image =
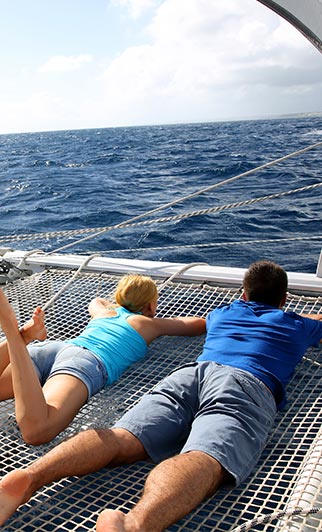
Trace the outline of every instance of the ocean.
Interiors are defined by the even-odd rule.
[[[322,140],[322,115],[305,117],[176,125],[163,125],[0,135],[0,168],[1,216],[0,247],[52,251],[73,242],[70,252],[100,252],[114,257],[179,262],[205,262],[212,265],[246,267],[255,260],[268,259],[276,261],[289,271],[315,272],[322,245],[322,187],[239,206],[232,204],[273,194],[278,194],[321,183],[322,163],[322,146],[264,169],[219,186],[213,190],[168,207],[151,217],[157,219],[217,207],[226,207],[215,212],[145,225],[112,229],[100,236],[82,243],[77,241],[82,235],[65,238],[64,231],[113,226],[207,187],[221,182]],[[27,233],[38,237],[19,241],[15,237]],[[50,237],[47,232],[63,232]]]

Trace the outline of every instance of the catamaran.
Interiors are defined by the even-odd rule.
[[[87,319],[86,310],[88,302],[95,296],[111,298],[119,277],[125,273],[134,272],[150,275],[158,284],[160,295],[158,315],[165,317],[185,315],[205,315],[219,304],[230,303],[241,295],[240,289],[245,269],[219,267],[201,263],[185,264],[113,258],[99,254],[81,255],[68,252],[74,243],[92,239],[112,228],[106,227],[69,231],[1,237],[0,283],[11,302],[21,323],[29,318],[34,307],[41,304],[46,311],[46,325],[50,339],[67,339],[81,331]],[[222,490],[168,530],[173,531],[201,531],[243,532],[247,530],[290,532],[322,532],[322,477],[321,376],[322,349],[312,348],[306,354],[288,388],[289,407],[278,414],[271,436],[254,474],[241,486],[232,490]],[[115,420],[172,369],[183,363],[194,360],[202,352],[203,338],[163,337],[153,342],[148,357],[128,370],[117,383],[92,398],[81,410],[69,427],[50,443],[36,448],[24,444],[15,421],[13,400],[0,403],[1,459],[1,475],[15,468],[23,467],[65,438],[86,428],[111,426]],[[17,511],[4,527],[7,532],[85,531],[94,529],[97,515],[104,507],[128,509],[138,501],[146,476],[152,466],[144,462],[128,467],[94,473],[83,478],[69,478],[45,487]],[[305,35],[318,50],[322,53],[322,0],[299,0],[259,1],[285,18]],[[315,273],[289,272],[289,292],[286,309],[306,313],[322,313],[322,252]],[[122,228],[143,223],[173,202],[112,227]],[[40,241],[58,239],[67,243],[45,253],[37,248]],[[322,141],[260,167],[260,169],[292,156],[300,156],[303,151],[321,149]],[[15,242],[32,242],[27,251],[14,249]]]

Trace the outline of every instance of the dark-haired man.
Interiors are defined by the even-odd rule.
[[[245,274],[243,299],[213,310],[207,317],[207,334],[203,352],[196,362],[185,366],[173,372],[122,417],[113,429],[85,431],[64,442],[25,469],[12,472],[5,476],[0,484],[0,523],[4,522],[22,502],[26,502],[37,489],[43,485],[66,476],[81,475],[104,468],[149,459],[158,464],[148,476],[142,498],[127,514],[117,510],[104,510],[97,520],[97,532],[160,532],[188,513],[206,497],[212,495],[223,483],[240,484],[254,467],[266,442],[277,409],[285,404],[285,387],[308,346],[318,344],[322,337],[322,314],[303,317],[291,312],[283,312],[287,289],[287,275],[281,267],[269,261],[261,261],[253,264]]]

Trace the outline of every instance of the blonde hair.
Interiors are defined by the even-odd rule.
[[[121,278],[117,286],[115,297],[116,303],[132,312],[138,312],[142,310],[145,305],[157,300],[158,296],[157,286],[151,278],[147,276],[136,274],[128,274]]]

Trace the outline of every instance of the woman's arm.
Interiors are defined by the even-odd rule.
[[[113,310],[117,305],[114,303],[103,298],[94,298],[89,304],[88,308],[91,318],[95,318],[102,317],[111,313],[113,314]]]
[[[178,336],[195,336],[204,334],[206,331],[206,321],[204,318],[196,317],[161,318],[151,318],[143,316],[134,315],[127,319],[132,327],[145,339],[148,344],[156,338],[163,335]]]
[[[178,317],[176,318],[154,318],[154,324],[159,336],[163,335],[186,336],[195,336],[203,334],[206,332],[206,319],[199,317]]]

